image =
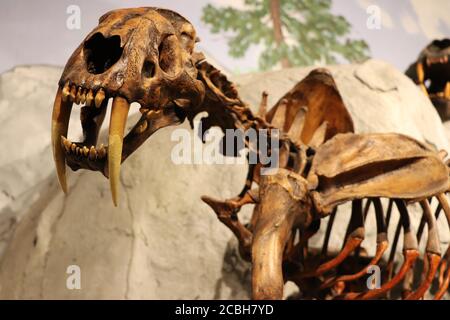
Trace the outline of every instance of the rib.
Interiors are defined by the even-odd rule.
[[[291,261],[295,261],[302,257],[303,259],[306,256],[308,248],[308,241],[311,237],[315,235],[320,228],[321,221],[319,218],[318,220],[314,220],[308,228],[302,232],[300,237],[300,241],[295,245],[287,256],[289,257]]]
[[[394,203],[393,199],[389,199],[388,207],[386,215],[386,226],[388,229],[390,221],[390,220],[392,213],[393,201]]]
[[[419,254],[416,238],[411,229],[409,215],[404,201],[396,198],[394,201],[400,213],[400,219],[404,232],[404,261],[398,273],[391,279],[390,279],[378,289],[374,289],[366,292],[359,293],[353,292],[349,293],[337,298],[348,300],[360,299],[363,300],[374,299],[390,291],[399,283],[400,283],[408,271],[413,265]],[[391,256],[395,253],[395,247],[392,247]]]
[[[320,146],[325,140],[328,126],[328,122],[326,121],[324,121],[315,131],[310,141],[309,140],[309,145],[314,148],[316,148]]]
[[[434,299],[437,300],[441,299],[449,287],[450,279],[450,244],[443,259],[441,268],[443,269],[447,268],[446,274],[444,276],[444,272],[440,272],[443,274],[440,278],[440,285],[438,291],[435,295]],[[436,197],[445,214],[448,226],[450,227],[450,206],[447,197],[444,193],[439,193]]]
[[[385,223],[382,205],[379,198],[375,198],[367,200],[364,212],[367,213],[370,203],[374,203],[376,219],[377,223],[377,244],[375,256],[372,259],[368,264],[368,265],[355,274],[352,274],[335,277],[323,283],[320,288],[321,289],[327,288],[332,286],[338,282],[347,282],[356,280],[367,274],[367,271],[370,266],[377,265],[384,253],[388,247],[386,222]]]
[[[298,111],[288,131],[288,134],[294,143],[300,144],[302,143],[301,136],[304,126],[307,111],[308,111],[307,107],[301,107]]]
[[[339,254],[334,258],[322,264],[314,270],[303,272],[298,275],[297,279],[301,279],[305,278],[314,277],[321,275],[326,272],[335,268],[341,264],[355,249],[359,247],[364,238],[364,220],[362,208],[362,201],[359,199],[352,201],[352,214],[351,219],[349,224],[349,228],[350,232],[343,248]]]
[[[442,259],[440,268],[439,283],[439,287],[433,299],[436,300],[440,300],[448,289],[449,288],[450,280],[450,245],[449,245],[443,259]]]
[[[245,184],[243,188],[239,194],[238,197],[243,197],[251,187],[252,186],[254,173],[255,168],[255,164],[249,164],[249,166],[246,179]]]
[[[283,99],[279,105],[278,106],[272,119],[271,123],[274,127],[282,130],[284,127],[286,119],[287,107],[287,103],[288,103],[286,99]]]
[[[265,119],[267,110],[268,97],[268,93],[265,91],[263,91],[262,94],[261,100],[258,112],[258,116],[262,118],[263,119]]]
[[[335,218],[337,211],[337,207],[335,207],[330,215],[329,222],[328,220],[327,228],[325,234],[323,245],[322,244],[321,256],[324,257],[327,255],[329,242],[331,235],[331,233]]]
[[[412,292],[412,288],[414,279],[414,269],[411,269],[407,274],[404,279],[402,296],[405,300]],[[423,233],[424,228],[427,221],[427,213],[423,210],[422,218],[421,219],[416,236],[417,238],[418,245],[420,245],[421,240]],[[429,270],[429,259],[424,260],[424,265],[422,273],[422,280],[426,278],[426,275]],[[437,220],[441,210],[441,206],[439,203],[435,211],[435,216]],[[430,204],[432,199],[429,199]]]
[[[428,200],[421,200],[420,203],[424,213],[428,228],[428,237],[427,241],[426,250],[427,260],[429,265],[427,274],[424,280],[416,291],[409,294],[406,298],[406,300],[414,300],[422,298],[423,296],[430,286],[437,270],[441,257],[440,244],[435,216],[431,212]]]

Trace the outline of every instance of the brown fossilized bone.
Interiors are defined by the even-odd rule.
[[[186,109],[201,104],[204,94],[204,85],[197,77],[198,72],[193,52],[196,36],[193,26],[184,18],[172,11],[153,8],[137,8],[111,11],[99,18],[99,24],[86,38],[69,59],[59,82],[59,88],[54,107],[52,127],[52,140],[55,161],[60,182],[63,190],[67,190],[65,178],[65,162],[74,170],[81,168],[100,171],[110,177],[113,200],[117,202],[117,189],[121,163],[152,134],[161,127],[182,123],[186,116]],[[66,139],[71,107],[74,102],[86,105],[82,108],[81,119],[84,135],[84,142],[72,143]],[[109,143],[108,147],[96,146],[99,130],[105,115],[108,98],[114,98],[110,122]],[[128,135],[124,138],[124,129],[131,102],[140,102],[142,117]]]
[[[194,27],[176,12],[156,8],[139,8],[112,11],[100,18],[99,26],[90,33],[69,59],[59,83],[52,118],[52,143],[57,172],[62,188],[66,191],[65,168],[99,171],[109,178],[114,204],[118,201],[118,181],[121,163],[158,129],[179,124],[188,119],[191,123],[197,114],[205,111],[208,115],[201,119],[203,132],[214,126],[224,129],[255,130],[269,129],[264,139],[271,139],[272,129],[280,129],[279,168],[261,175],[262,161],[250,164],[245,186],[237,197],[222,201],[204,195],[203,200],[214,210],[218,217],[238,238],[241,255],[253,263],[252,277],[253,297],[257,299],[282,299],[284,282],[291,280],[299,286],[303,298],[368,299],[389,297],[395,288],[401,285],[403,299],[421,299],[435,280],[439,289],[434,293],[434,299],[440,299],[448,289],[450,278],[450,249],[442,257],[436,221],[442,210],[450,224],[450,208],[446,195],[449,188],[448,167],[444,159],[447,153],[434,151],[414,139],[398,134],[355,134],[352,121],[330,73],[323,69],[315,69],[267,111],[267,94],[263,93],[259,112],[255,115],[240,98],[234,85],[219,71],[205,61],[202,54],[194,52],[196,37]],[[375,256],[367,256],[361,248],[365,233],[365,225],[371,206],[376,218],[377,243]],[[71,109],[74,103],[83,106],[80,112],[85,141],[73,143],[66,139]],[[329,252],[328,245],[335,221],[342,214],[351,216],[340,252]],[[109,98],[113,99],[109,131],[109,146],[97,146],[98,133],[104,119]],[[124,129],[131,102],[139,102],[142,117],[124,138]],[[419,285],[414,285],[416,261],[422,258],[418,248],[426,226],[426,251],[423,257],[425,263]],[[369,289],[365,284],[368,269],[376,264],[383,270],[381,286]],[[318,233],[322,219],[329,218],[321,251],[309,246],[309,239]],[[411,226],[409,206],[417,202],[424,213],[417,232]],[[253,214],[248,224],[242,223],[238,215],[241,206],[254,204]],[[388,230],[397,211],[399,219],[393,240],[388,239]],[[395,253],[402,233],[404,261],[397,261]],[[439,204],[434,214],[429,203],[434,197]],[[351,203],[351,212],[337,210],[345,203]],[[245,146],[251,150],[256,146],[245,140]],[[387,261],[382,255],[390,251]],[[387,199],[385,208],[381,199]]]

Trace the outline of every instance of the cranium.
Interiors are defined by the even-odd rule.
[[[449,60],[450,56],[450,39],[445,38],[441,40],[436,39],[423,49],[419,55],[417,61],[410,65],[406,73],[415,83],[419,84],[425,94],[427,94],[440,115],[442,120],[445,121],[450,118],[450,64]]]
[[[113,202],[117,204],[117,187],[121,163],[153,133],[161,127],[182,123],[189,109],[201,103],[204,96],[204,85],[198,80],[193,51],[196,40],[196,33],[192,25],[184,18],[173,11],[155,8],[116,9],[100,17],[98,26],[89,34],[74,52],[68,61],[59,82],[59,88],[55,100],[52,121],[52,142],[58,177],[63,190],[67,190],[65,174],[65,163],[74,170],[81,168],[100,171],[110,179]],[[85,141],[73,143],[67,139],[68,124],[73,103],[83,105],[81,111],[81,120]],[[109,129],[109,146],[96,146],[100,129],[106,113],[107,103],[111,97],[113,101]],[[124,130],[131,102],[139,102],[142,117],[124,139]]]

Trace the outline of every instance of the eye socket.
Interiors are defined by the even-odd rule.
[[[166,73],[170,75],[175,75],[180,69],[180,50],[178,44],[176,35],[169,35],[163,39],[159,46],[158,50],[159,54],[159,65],[162,70]]]
[[[107,70],[119,60],[124,49],[120,46],[121,42],[120,36],[116,35],[106,38],[100,33],[96,33],[84,43],[84,48],[83,48],[88,72],[95,74],[101,74]]]
[[[155,73],[155,64],[151,61],[146,60],[144,63],[142,70],[142,75],[147,78],[151,78],[154,77]]]
[[[445,49],[450,46],[450,39],[445,38],[441,40],[435,40],[432,42],[432,46],[434,46],[442,50]]]

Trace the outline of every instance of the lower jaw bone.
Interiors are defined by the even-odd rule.
[[[118,202],[120,171],[120,167],[122,158],[123,140],[126,122],[128,115],[130,105],[126,99],[121,97],[115,97],[113,101],[110,121],[109,132],[108,162],[108,167],[111,192],[114,205],[117,206]]]

